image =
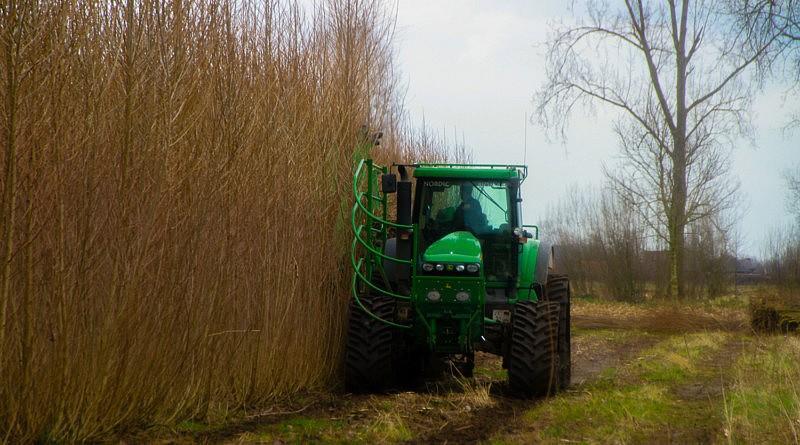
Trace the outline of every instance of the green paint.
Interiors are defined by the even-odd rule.
[[[521,300],[530,300],[537,301],[538,297],[535,292],[531,288],[534,282],[537,258],[540,240],[528,240],[522,247],[519,257],[518,270],[518,298]]]
[[[354,234],[350,261],[355,270],[352,285],[355,304],[376,320],[410,332],[418,344],[428,346],[432,351],[445,354],[470,353],[483,335],[485,323],[497,324],[486,311],[487,279],[484,270],[485,264],[498,264],[502,267],[504,263],[487,263],[482,243],[493,236],[491,243],[510,243],[510,248],[501,247],[501,252],[513,252],[517,241],[512,234],[512,224],[521,225],[515,198],[519,185],[527,175],[527,167],[515,165],[420,164],[413,166],[413,178],[429,178],[424,182],[417,183],[417,187],[446,187],[436,181],[467,180],[475,183],[469,199],[458,195],[458,189],[453,196],[443,195],[434,199],[450,199],[454,202],[442,203],[431,198],[431,207],[442,207],[434,212],[428,208],[427,219],[422,220],[420,209],[415,209],[412,225],[401,225],[389,219],[386,204],[388,197],[379,190],[380,174],[390,172],[388,168],[376,165],[368,158],[358,162],[353,181],[354,204],[351,215],[351,223]],[[492,289],[512,289],[504,303],[509,311],[517,301],[538,298],[532,288],[539,242],[534,238],[519,246],[516,270],[511,268],[512,280],[492,281]],[[359,297],[366,292],[385,295],[411,304],[410,316],[402,320],[381,319],[367,310]],[[410,289],[404,293],[396,287],[384,289],[372,282],[375,272],[382,273],[385,263],[408,268]],[[382,251],[387,242],[388,228],[409,235],[413,253],[411,260],[389,257]],[[465,217],[465,205],[470,199],[483,201],[472,219]],[[427,230],[434,230],[434,241],[421,242],[420,224]],[[456,208],[461,212],[462,226],[449,231],[446,224],[456,219]],[[456,266],[479,264],[479,273],[458,272]],[[425,272],[422,268],[424,262],[443,266],[445,270]],[[466,293],[470,296],[463,301],[457,300],[458,293]],[[433,302],[428,294],[438,292],[439,299]],[[356,153],[364,153],[363,147]],[[500,271],[509,269],[488,269]],[[476,186],[481,181],[488,182]]]
[[[523,165],[507,164],[469,164],[447,163],[420,163],[415,166],[414,173],[414,177],[475,179],[492,180],[504,180],[515,179],[524,180],[527,175],[527,166]]]
[[[471,233],[466,231],[457,231],[449,234],[430,245],[423,255],[423,261],[434,263],[481,263],[481,248],[480,243],[476,237]]]

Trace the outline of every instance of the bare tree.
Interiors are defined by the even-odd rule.
[[[616,184],[639,208],[651,228],[663,237],[668,247],[670,260],[670,295],[680,298],[684,293],[684,262],[685,230],[689,223],[720,211],[735,197],[736,187],[726,183],[727,157],[734,136],[749,133],[748,112],[754,89],[750,67],[765,56],[781,32],[776,30],[755,47],[747,42],[748,34],[718,1],[671,0],[665,1],[625,0],[623,6],[613,7],[602,0],[587,0],[585,17],[579,16],[577,24],[558,27],[547,44],[547,80],[534,97],[540,124],[564,138],[575,106],[601,106],[619,111],[615,129],[620,140],[625,161],[619,170],[610,175]]]
[[[800,165],[791,170],[786,170],[784,173],[784,178],[788,189],[787,204],[788,209],[796,219],[798,226],[800,226]]]
[[[753,48],[771,39],[777,32],[777,40],[769,49],[769,54],[761,60],[760,66],[765,73],[773,74],[788,82],[789,88],[787,92],[787,98],[795,97],[800,90],[800,0],[730,0],[729,8],[731,12],[738,20],[738,25],[748,33],[747,41]],[[800,128],[800,108],[793,102],[794,107],[788,120],[788,127]]]
[[[597,295],[628,301],[640,300],[644,297],[643,254],[645,247],[644,225],[634,210],[612,190],[606,189],[600,191],[572,186],[568,191],[568,195],[548,210],[543,225],[552,229],[548,231],[550,239],[559,251],[556,257],[557,265],[570,275],[575,288],[579,293]]]

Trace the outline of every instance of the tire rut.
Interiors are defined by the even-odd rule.
[[[547,399],[537,399],[527,400],[515,398],[506,382],[492,384],[493,405],[471,411],[463,418],[449,419],[437,429],[419,432],[415,438],[405,444],[448,443],[476,443],[488,440],[496,434],[512,434],[524,428],[519,417],[527,411],[541,403],[547,403]],[[595,333],[588,335],[577,335],[573,337],[573,385],[565,391],[579,391],[582,386],[595,380],[604,370],[622,365],[634,359],[639,352],[655,344],[661,337],[638,332],[634,335],[620,340],[610,340]]]
[[[714,352],[703,358],[699,364],[701,375],[691,381],[674,386],[669,390],[680,402],[688,407],[699,406],[705,409],[687,409],[684,414],[689,428],[684,425],[678,429],[667,429],[658,432],[644,442],[649,443],[712,443],[719,439],[723,428],[723,419],[718,407],[722,405],[723,392],[731,385],[733,377],[731,373],[732,365],[747,344],[747,338],[734,336],[730,338]]]

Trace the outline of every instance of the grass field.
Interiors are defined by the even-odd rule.
[[[573,311],[573,385],[566,391],[550,399],[520,400],[509,393],[499,359],[489,355],[479,355],[474,379],[466,379],[450,376],[411,391],[377,395],[355,395],[336,393],[308,394],[267,411],[251,413],[216,425],[186,424],[147,432],[145,438],[181,442],[244,443],[635,443],[797,443],[800,426],[800,399],[797,381],[800,376],[800,339],[796,336],[755,336],[748,329],[746,299],[728,298],[698,304],[677,306],[660,304],[635,305],[582,299],[575,301]]]

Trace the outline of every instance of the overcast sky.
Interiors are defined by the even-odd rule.
[[[537,223],[548,206],[557,201],[571,185],[599,187],[603,183],[602,164],[614,165],[618,154],[608,115],[600,109],[597,117],[574,114],[566,143],[546,141],[540,128],[525,122],[525,114],[532,115],[532,96],[544,80],[543,42],[547,39],[548,23],[571,17],[562,1],[399,0],[397,7],[399,64],[407,88],[406,105],[416,124],[424,119],[429,126],[452,137],[455,131],[472,151],[476,162],[497,163],[521,163],[523,159],[524,135],[527,127],[527,160],[531,173],[524,186],[525,223]],[[743,140],[734,151],[734,175],[741,183],[742,197],[746,210],[741,223],[744,240],[744,253],[759,254],[766,228],[790,222],[785,206],[786,192],[780,172],[788,166],[800,164],[800,131],[786,136],[781,129],[786,120],[781,88],[770,85],[755,102],[756,146]]]

